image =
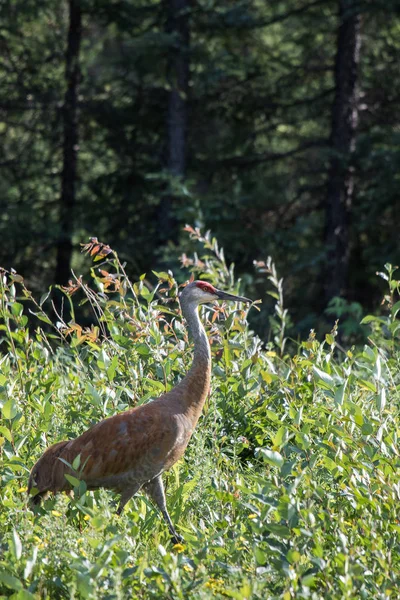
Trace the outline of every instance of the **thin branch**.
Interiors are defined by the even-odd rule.
[[[206,22],[207,30],[214,29],[222,29],[231,28],[237,30],[248,30],[259,29],[270,26],[283,21],[293,16],[296,16],[306,12],[310,9],[322,5],[327,5],[331,4],[330,0],[314,0],[314,1],[288,11],[282,14],[280,14],[269,19],[257,21],[252,18],[245,22],[237,23],[230,22],[226,18],[226,13],[222,15],[220,21],[212,23]],[[199,12],[205,14],[210,11],[204,11],[200,9]]]
[[[254,155],[228,157],[214,161],[206,160],[205,162],[211,165],[216,165],[232,167],[251,167],[262,163],[282,160],[305,151],[312,148],[323,147],[327,147],[328,143],[326,139],[321,139],[319,140],[312,140],[299,145],[295,148],[285,152],[267,152]]]

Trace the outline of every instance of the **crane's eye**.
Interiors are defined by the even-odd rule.
[[[203,291],[211,294],[215,294],[216,292],[215,288],[210,284],[205,282],[200,282],[196,284],[196,287],[200,288]]]

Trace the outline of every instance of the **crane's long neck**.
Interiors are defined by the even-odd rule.
[[[180,382],[179,386],[181,393],[180,397],[185,413],[195,425],[201,413],[206,398],[209,391],[211,374],[211,355],[209,342],[203,325],[199,317],[197,304],[183,301],[181,303],[183,316],[185,317],[189,331],[194,342],[194,356],[192,366],[184,379]]]

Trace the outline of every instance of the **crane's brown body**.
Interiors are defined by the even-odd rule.
[[[72,487],[64,475],[71,474],[77,475],[69,466],[80,455],[79,477],[84,480],[89,490],[102,487],[118,491],[121,495],[119,514],[127,501],[142,487],[147,491],[159,507],[167,522],[174,541],[180,539],[173,526],[167,511],[161,475],[182,457],[199,418],[210,387],[211,365],[209,344],[197,313],[197,304],[221,298],[243,301],[248,299],[228,295],[203,282],[195,282],[186,287],[186,305],[181,299],[182,307],[195,341],[195,353],[192,367],[184,378],[174,389],[149,403],[103,420],[73,440],[60,442],[48,448],[33,468],[29,480],[28,493],[32,494],[31,503],[36,504],[49,492],[69,491]],[[203,296],[194,290],[191,297],[189,291],[200,283]]]
[[[47,491],[57,492],[66,491],[71,487],[64,474],[73,473],[66,463],[72,464],[75,458],[80,454],[81,477],[86,482],[88,489],[95,489],[100,487],[111,488],[123,493],[132,487],[147,483],[169,468],[182,457],[198,420],[209,388],[210,380],[210,370],[196,367],[190,374],[190,380],[152,402],[106,419],[95,425],[74,440],[60,442],[50,447],[33,468],[29,483],[29,489],[36,487],[41,495]],[[188,396],[195,404],[184,401]]]

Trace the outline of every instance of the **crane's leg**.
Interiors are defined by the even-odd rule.
[[[163,483],[161,476],[160,475],[147,483],[144,487],[146,491],[159,508],[162,514],[168,525],[168,528],[172,537],[171,539],[174,545],[175,544],[182,542],[183,538],[177,533],[167,510],[166,501]]]
[[[136,483],[135,485],[127,488],[122,491],[121,494],[119,505],[116,512],[117,515],[120,516],[126,503],[138,492],[142,484],[140,483]]]

